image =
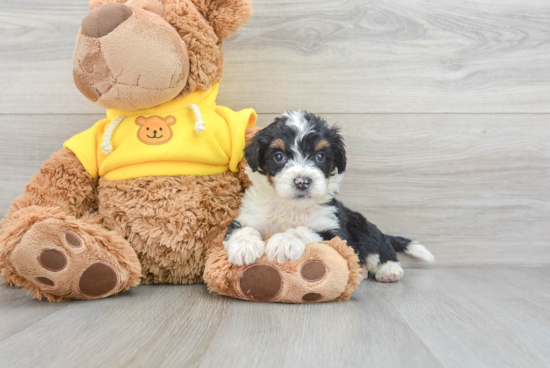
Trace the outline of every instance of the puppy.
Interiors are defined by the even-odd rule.
[[[240,214],[229,227],[224,243],[230,262],[237,265],[250,264],[265,253],[268,257],[282,263],[287,260],[298,259],[303,253],[307,244],[331,239],[337,236],[346,240],[358,255],[362,266],[379,282],[391,282],[399,280],[404,273],[397,260],[396,252],[404,252],[430,262],[434,260],[433,256],[424,246],[405,238],[386,235],[359,213],[350,210],[334,198],[338,192],[346,166],[346,155],[344,143],[337,127],[329,127],[323,118],[303,111],[287,112],[275,119],[274,123],[259,132],[245,150],[245,157],[249,165],[246,171],[253,185],[245,192]],[[266,234],[273,235],[266,243]]]

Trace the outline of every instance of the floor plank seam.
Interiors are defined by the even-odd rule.
[[[402,321],[404,322],[407,327],[418,339],[425,348],[435,360],[439,363],[441,367],[445,367],[445,364],[436,356],[432,350],[421,337],[414,328],[410,325],[408,321],[405,317],[399,310],[395,304],[385,295],[381,292],[378,295],[382,297],[385,301],[391,305],[395,312],[400,316]],[[377,281],[372,281],[375,282]]]

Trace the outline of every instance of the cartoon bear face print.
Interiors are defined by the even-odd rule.
[[[171,140],[173,133],[171,126],[176,123],[176,117],[170,116],[164,118],[157,116],[146,118],[142,116],[136,119],[135,123],[140,127],[138,131],[138,139],[142,142],[149,145],[159,145],[164,144]]]

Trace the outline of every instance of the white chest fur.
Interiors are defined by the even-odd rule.
[[[274,234],[283,232],[290,228],[295,228],[301,226],[306,227],[317,232],[330,230],[338,228],[338,220],[336,216],[334,207],[313,203],[306,206],[300,203],[296,203],[287,201],[282,201],[276,194],[265,178],[260,173],[249,173],[254,184],[248,191],[246,191],[241,208],[241,212],[238,219],[243,227],[250,226],[265,234]]]

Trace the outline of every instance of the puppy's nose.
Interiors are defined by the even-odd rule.
[[[155,136],[157,132],[158,131],[154,130],[154,134]]]
[[[296,187],[300,190],[307,190],[311,183],[311,179],[308,177],[299,177],[294,180],[294,182]]]
[[[81,26],[82,32],[87,35],[94,38],[100,38],[110,33],[131,16],[132,12],[128,7],[120,3],[111,3],[109,4],[102,5],[94,9],[87,14],[82,21]]]

